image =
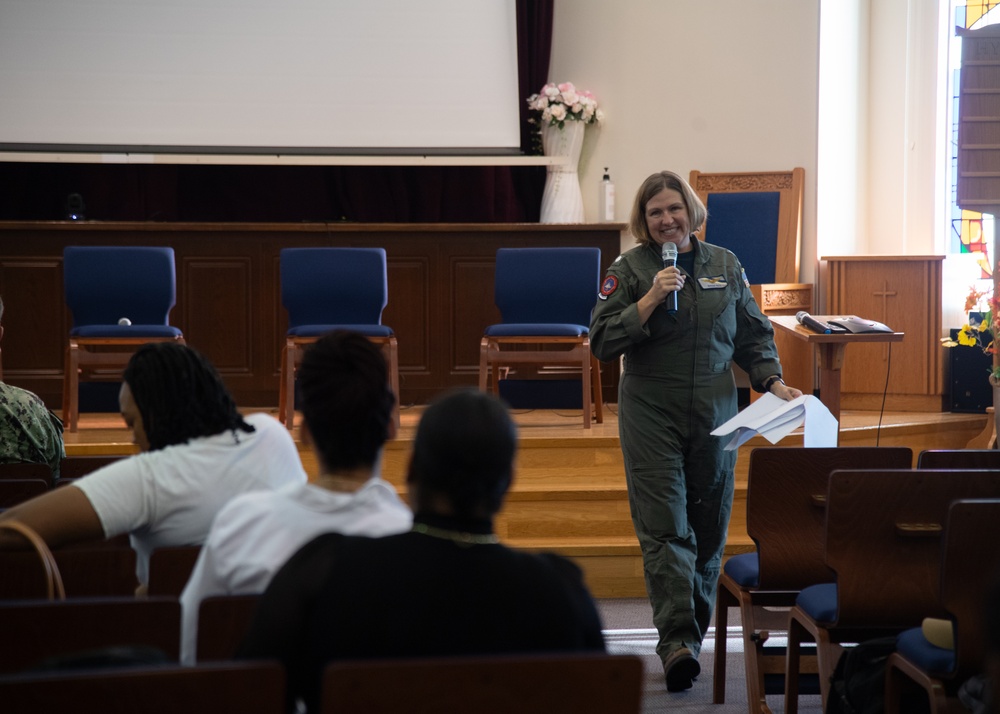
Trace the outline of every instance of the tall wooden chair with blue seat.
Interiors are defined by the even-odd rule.
[[[133,352],[145,343],[165,341],[184,342],[182,330],[169,324],[169,314],[176,302],[176,284],[174,250],[169,247],[101,246],[70,246],[65,248],[63,267],[65,299],[73,318],[66,355],[63,395],[63,420],[71,433],[77,431],[79,412],[79,382],[90,378],[117,381]]]
[[[567,248],[502,248],[497,251],[495,274],[495,301],[503,322],[486,327],[480,348],[479,388],[485,392],[492,375],[492,393],[498,394],[502,367],[531,364],[544,370],[554,368],[579,370],[581,377],[581,405],[584,428],[590,429],[592,420],[603,423],[600,363],[590,352],[589,333],[590,320],[600,283],[600,249],[587,247]]]
[[[912,693],[914,684],[926,693],[931,714],[943,714],[950,711],[964,711],[957,697],[958,687],[970,677],[982,672],[986,655],[985,630],[986,594],[1000,571],[1000,550],[986,546],[1000,539],[1000,499],[958,500],[950,505],[944,540],[940,584],[940,600],[952,623],[955,647],[948,649],[935,645],[926,638],[921,627],[910,628],[898,635],[896,651],[887,662],[885,712],[891,714],[901,713],[903,692]]]
[[[787,611],[794,603],[798,592],[809,585],[833,581],[833,573],[826,564],[823,543],[826,516],[825,502],[828,477],[835,469],[856,468],[910,468],[913,453],[909,447],[849,447],[815,448],[759,447],[751,451],[748,474],[746,516],[747,532],[756,545],[756,552],[732,556],[726,561],[717,587],[713,690],[713,704],[725,703],[727,644],[729,608],[739,608],[743,643],[748,709],[753,714],[767,711],[766,694],[779,694],[784,691],[784,649],[768,642],[772,634],[787,630]]]
[[[779,171],[720,173],[691,171],[689,182],[708,210],[708,217],[699,237],[707,242],[732,250],[741,261],[758,304],[765,315],[793,315],[800,310],[813,311],[813,285],[799,282],[804,182],[804,168]],[[812,345],[778,331],[774,338],[782,361],[785,381],[809,393],[813,392],[815,359]]]
[[[794,714],[798,709],[798,677],[801,642],[815,641],[823,702],[828,700],[830,678],[845,644],[893,635],[920,625],[925,617],[948,618],[948,612],[942,604],[940,594],[943,535],[951,502],[960,499],[1000,499],[1000,471],[933,469],[897,470],[866,469],[833,471],[828,485],[825,548],[826,563],[836,573],[836,582],[810,586],[801,591],[789,613],[786,670],[785,713]]]
[[[349,329],[360,333],[380,346],[388,364],[390,383],[396,401],[394,417],[399,426],[399,378],[397,341],[393,329],[382,324],[382,314],[388,302],[386,251],[382,248],[323,247],[319,248],[287,248],[280,251],[280,267],[282,303],[288,314],[288,329],[281,361],[281,380],[279,388],[279,418],[289,429],[294,425],[295,375],[302,358],[304,347],[316,341],[324,334],[339,329]]]

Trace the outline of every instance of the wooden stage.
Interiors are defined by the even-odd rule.
[[[619,439],[615,404],[606,404],[603,422],[586,431],[580,426],[580,411],[525,410],[513,412],[521,434],[515,482],[496,524],[497,533],[509,546],[553,550],[573,558],[584,570],[590,588],[596,597],[645,597],[641,560],[630,518]],[[915,456],[923,449],[965,448],[971,440],[981,436],[988,422],[985,414],[886,412],[880,420],[877,412],[843,411],[841,446],[909,446]],[[119,414],[81,414],[79,432],[64,435],[67,455],[127,455],[138,451]],[[735,500],[726,551],[730,555],[753,550],[745,529],[745,499],[749,451],[758,446],[771,446],[764,438],[756,437],[741,447],[737,463]],[[405,493],[405,469],[422,406],[402,409],[400,434],[387,445],[382,475]],[[297,426],[294,432],[307,473],[316,475],[316,462],[311,452],[300,444]],[[802,445],[801,432],[795,432],[778,445],[791,447]]]

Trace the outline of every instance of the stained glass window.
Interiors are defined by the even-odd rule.
[[[961,209],[957,204],[958,152],[958,116],[961,63],[961,39],[952,32],[948,56],[949,95],[951,99],[948,109],[948,125],[950,129],[948,187],[949,204],[950,240],[949,253],[976,253],[980,255],[978,262],[983,271],[982,278],[988,278],[991,274],[990,252],[994,242],[994,216]],[[950,0],[950,14],[956,27],[975,29],[1000,22],[1000,0]]]

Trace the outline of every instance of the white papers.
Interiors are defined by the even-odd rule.
[[[758,433],[774,445],[797,428],[804,425],[804,447],[837,447],[839,424],[823,403],[813,395],[804,395],[791,401],[786,401],[768,392],[740,412],[733,418],[710,433],[716,436],[732,436],[723,449],[734,450]]]

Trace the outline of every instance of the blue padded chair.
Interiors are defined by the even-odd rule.
[[[63,396],[63,419],[72,433],[77,430],[79,411],[78,399],[79,381],[94,376],[97,369],[105,372],[98,377],[108,378],[108,369],[122,370],[137,347],[149,342],[170,341],[185,342],[181,330],[168,324],[169,314],[176,301],[176,286],[174,252],[170,247],[69,246],[65,248],[63,267],[65,299],[73,318],[67,351]]]
[[[594,415],[598,423],[603,423],[600,363],[590,352],[589,325],[600,282],[600,250],[596,248],[505,248],[497,250],[495,274],[495,304],[499,308],[503,322],[488,326],[481,341],[479,378],[479,388],[486,392],[488,377],[491,373],[493,394],[499,393],[500,368],[509,364],[572,365],[581,371],[583,425],[591,429],[591,402],[593,393]],[[542,349],[553,344],[567,349]]]
[[[802,641],[816,641],[817,663],[824,703],[828,699],[830,679],[844,644],[889,636],[920,625],[924,617],[948,617],[940,598],[943,534],[951,501],[959,499],[1000,498],[1000,470],[919,469],[911,470],[868,469],[834,471],[830,476],[826,501],[825,560],[836,575],[836,582],[804,587],[789,613],[786,670],[785,713],[797,713],[799,660]]]
[[[963,710],[957,700],[957,689],[968,678],[981,672],[986,658],[985,630],[985,609],[987,605],[985,595],[993,584],[1000,565],[1000,550],[990,546],[1000,538],[1000,499],[956,500],[950,506],[944,540],[940,585],[940,604],[952,619],[955,637],[955,649],[943,649],[926,640],[920,627],[911,628],[898,635],[896,652],[890,656],[887,665],[885,712],[889,714],[900,712],[904,682],[910,680],[921,686],[927,693],[931,714]]]
[[[794,315],[798,310],[813,311],[813,285],[798,282],[799,278],[804,178],[804,169],[796,168],[788,171],[721,173],[690,172],[689,184],[708,209],[708,217],[699,237],[710,243],[730,249],[739,257],[759,306],[766,315]],[[814,386],[814,347],[780,331],[775,337],[785,370],[784,379],[809,394]]]
[[[794,604],[798,592],[808,586],[834,580],[824,558],[825,498],[829,476],[836,469],[861,468],[886,468],[909,469],[912,463],[912,450],[907,447],[853,447],[807,448],[759,447],[751,451],[747,482],[746,519],[747,532],[756,545],[756,552],[731,556],[725,563],[717,587],[713,690],[713,704],[725,703],[728,616],[730,607],[739,607],[742,633],[747,697],[751,711],[766,711],[766,693],[777,691],[784,673],[784,649],[767,645],[769,634],[787,629],[787,609]]]
[[[349,329],[360,333],[381,346],[389,367],[390,385],[396,398],[394,417],[399,426],[399,387],[397,342],[392,328],[382,324],[382,314],[388,300],[386,253],[383,248],[322,247],[318,248],[287,248],[280,251],[280,266],[282,302],[288,314],[288,329],[281,362],[281,382],[279,390],[279,417],[290,430],[294,424],[295,374],[302,357],[303,347],[318,340],[322,335],[337,329]]]

